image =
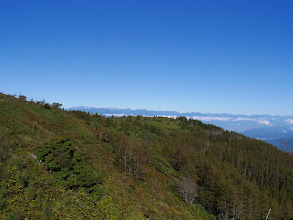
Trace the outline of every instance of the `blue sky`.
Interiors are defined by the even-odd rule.
[[[293,115],[293,22],[293,1],[248,0],[214,1],[134,0],[87,0],[83,1],[69,0],[18,1],[14,0],[1,0],[0,5],[0,91],[11,94],[23,94],[33,99],[64,103],[64,107],[84,106],[130,108],[134,109],[141,108],[157,110],[176,110],[182,112],[201,112],[243,114],[267,114]]]

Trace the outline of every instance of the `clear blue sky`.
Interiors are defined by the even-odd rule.
[[[84,106],[130,108],[134,109],[143,108],[157,110],[176,110],[182,112],[208,112],[252,114],[261,113],[293,115],[293,1],[260,0],[213,0],[181,0],[91,0],[35,0],[0,0],[0,91],[12,94],[23,94],[33,99],[64,103],[64,107]]]

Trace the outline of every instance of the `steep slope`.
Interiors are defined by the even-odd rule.
[[[97,131],[71,113],[61,110],[55,105],[50,105],[43,102],[34,103],[25,101],[25,97],[17,98],[0,93],[0,219],[7,219],[130,219],[161,218],[188,219],[208,219],[213,217],[206,212],[204,208],[186,204],[173,190],[174,178],[165,175],[152,166],[144,165],[144,176],[139,174],[135,175],[131,172],[122,172],[117,162],[117,156],[112,152],[115,146],[110,145],[108,141],[102,140],[101,135],[102,131]]]
[[[264,219],[271,208],[271,219],[293,219],[293,164],[286,154],[269,144],[195,120],[187,120],[184,116],[173,119],[157,117],[134,117],[108,118],[100,115],[77,111],[68,112],[60,109],[56,103],[51,105],[41,102],[35,103],[25,101],[24,96],[18,99],[0,93],[0,176],[1,180],[0,191],[0,216],[4,219],[143,219]]]

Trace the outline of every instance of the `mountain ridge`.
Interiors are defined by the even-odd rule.
[[[169,114],[173,114],[173,112],[176,116],[195,115],[193,114],[200,115],[219,116],[228,117],[226,116],[237,117],[259,117],[257,118],[264,117],[285,117],[293,118],[293,115],[282,115],[262,114],[241,114],[221,113],[215,113],[189,112],[182,112],[170,110],[158,110],[142,109],[138,108],[138,109],[125,108],[111,107],[96,107],[90,106],[92,107],[86,106],[78,106],[76,107],[70,107],[65,109],[68,110],[79,110],[88,109],[97,111],[102,110],[121,111],[141,112],[146,112],[150,114],[153,112],[158,112],[163,114],[165,113]],[[157,116],[155,115],[149,115],[152,116]],[[167,115],[170,116],[174,116],[172,115]]]
[[[293,138],[293,116],[288,115],[284,116],[279,115],[261,114],[246,115],[240,114],[218,113],[205,113],[195,112],[183,113],[176,111],[161,111],[141,109],[132,109],[128,108],[124,109],[116,108],[105,108],[107,107],[100,108],[80,106],[78,107],[67,108],[67,110],[78,110],[92,113],[96,113],[104,115],[108,117],[112,116],[122,117],[120,116],[127,115],[125,116],[131,115],[135,116],[140,115],[148,117],[157,116],[173,117],[174,118],[181,116],[202,121],[206,123],[210,123],[223,128],[230,131],[234,131],[239,132],[250,137],[260,139],[272,144],[282,149],[282,144],[280,140],[283,138]],[[268,132],[261,132],[265,130]]]

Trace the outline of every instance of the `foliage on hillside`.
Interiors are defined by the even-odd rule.
[[[60,109],[60,104],[56,103],[51,105],[44,102],[27,102],[25,97],[14,98],[0,93],[0,214],[5,219],[58,219],[62,218],[77,219],[167,219],[264,219],[271,207],[270,219],[293,219],[293,164],[286,154],[269,144],[195,120],[189,120],[184,117],[173,119],[158,117],[109,117],[77,111],[68,112]]]
[[[117,145],[111,144],[104,137],[94,126],[100,122],[92,121],[90,126],[78,118],[72,113],[62,110],[57,103],[51,105],[45,102],[28,102],[24,96],[17,98],[8,95],[0,94],[0,219],[7,219],[139,219],[151,218],[156,219],[166,218],[185,219],[195,218],[200,219],[209,219],[214,217],[203,208],[185,204],[177,194],[172,190],[173,180],[159,171],[153,166],[142,164],[136,165],[140,169],[133,170],[134,161],[127,161],[127,172],[125,172]],[[130,138],[125,134],[114,138],[121,144],[137,145],[142,144],[137,137]],[[144,178],[136,171],[144,169]],[[166,158],[162,158],[155,163],[166,162]],[[121,153],[125,146],[120,146]]]
[[[170,178],[191,177],[197,181],[198,187],[198,193],[196,201],[220,219],[224,218],[247,219],[264,219],[269,209],[273,210],[270,216],[276,219],[287,219],[292,218],[293,205],[293,164],[284,152],[262,141],[251,139],[234,132],[229,132],[215,126],[204,124],[195,120],[188,120],[182,116],[175,120],[166,118],[155,117],[151,118],[138,117],[106,118],[96,114],[92,115],[84,112],[72,112],[78,117],[99,131],[101,139],[113,146],[112,153],[117,156],[122,155],[124,151],[131,152],[139,151],[141,157],[145,158],[143,162],[138,159],[139,164],[149,164]],[[143,142],[143,150],[133,144],[123,151],[116,151],[119,147],[119,137],[127,136],[128,140],[137,139],[134,143]],[[131,166],[127,159],[125,166]],[[124,163],[119,163],[122,171]],[[145,175],[142,168],[141,176]],[[131,157],[127,158],[131,161]]]

